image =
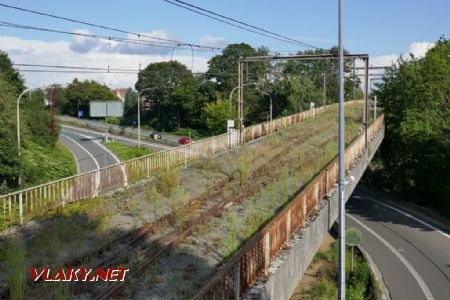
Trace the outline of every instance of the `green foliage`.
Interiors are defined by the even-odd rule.
[[[329,250],[317,252],[314,258],[314,263],[322,261],[324,264],[319,273],[320,279],[314,283],[312,288],[308,292],[306,299],[333,299],[337,297],[337,280],[338,254],[339,248],[337,242],[334,242]],[[374,288],[370,267],[361,254],[357,250],[354,259],[354,268],[352,272],[350,269],[350,260],[351,254],[349,249],[347,246],[346,253],[346,295],[347,299],[361,300],[364,299],[375,299]]]
[[[147,148],[141,147],[134,147],[128,146],[118,142],[113,142],[109,141],[109,142],[105,144],[107,148],[117,155],[118,156],[120,160],[124,161],[139,157],[150,154],[156,152],[152,150]]]
[[[137,109],[138,93],[130,88],[129,88],[126,93],[124,103],[124,118],[128,120],[137,120]]]
[[[450,205],[448,198],[450,191],[450,128],[449,124],[450,116],[450,44],[448,40],[442,39],[421,59],[399,59],[398,65],[388,70],[383,82],[379,84],[376,94],[385,112],[386,122],[386,134],[381,151],[381,161],[372,176],[371,181],[393,192],[399,193],[421,205],[429,206],[443,214],[450,216]]]
[[[11,240],[6,249],[4,260],[7,277],[10,290],[10,295],[11,299],[16,300],[24,299],[25,285],[26,256],[26,252],[25,245],[21,241],[17,240]]]
[[[114,95],[109,88],[105,85],[100,84],[95,81],[91,80],[79,81],[75,78],[73,81],[65,90],[64,96],[66,105],[62,109],[63,112],[74,116],[78,115],[77,111],[80,110],[85,112],[85,116],[88,116],[89,108],[89,101],[109,101],[118,100],[117,96]]]
[[[5,80],[10,84],[12,89],[14,93],[18,95],[20,93],[24,90],[25,90],[25,82],[22,76],[18,71],[13,68],[12,63],[7,53],[3,51],[0,50],[0,71],[3,75]]]
[[[162,173],[157,180],[157,189],[159,193],[166,197],[170,197],[173,193],[174,189],[180,185],[180,180],[181,174],[180,169],[176,168],[172,168],[170,169],[162,172]]]
[[[314,86],[314,82],[306,76],[299,75],[301,76],[289,76],[286,78],[290,90],[290,94],[287,98],[288,102],[288,113],[291,114],[299,112],[310,109],[310,101],[317,102],[321,97],[321,91]]]
[[[163,129],[170,130],[178,129],[182,126],[191,126],[198,127],[201,108],[203,105],[203,97],[199,92],[200,84],[198,80],[186,66],[175,61],[148,64],[146,68],[139,72],[136,87],[137,91],[147,90],[142,93],[142,97],[146,97],[155,103],[151,110],[142,113],[141,117],[143,123],[149,123],[150,126],[159,130]]]
[[[75,174],[77,170],[75,160],[71,152],[60,143],[58,143],[53,147],[47,147],[30,140],[25,140],[24,147],[22,152],[23,164],[23,178],[25,186],[31,186],[43,183]]]
[[[217,99],[215,102],[207,103],[203,108],[202,115],[206,126],[212,134],[221,134],[226,133],[227,124],[227,120],[232,119],[236,119],[236,110],[234,105],[230,105],[229,100],[224,99],[217,95]]]

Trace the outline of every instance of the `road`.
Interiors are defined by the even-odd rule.
[[[358,186],[347,204],[347,227],[356,227],[361,230],[363,237],[361,246],[369,253],[382,275],[392,299],[450,299],[450,236],[436,225],[432,225],[429,220],[424,221],[425,217],[401,207],[391,200],[394,200],[383,193],[371,190],[367,188]]]
[[[61,140],[65,146],[69,148],[76,158],[78,170],[78,173],[82,173],[118,163],[120,160],[100,142],[104,135],[96,131],[64,125],[62,125],[61,134]],[[129,146],[136,146],[139,144],[136,140],[120,136],[112,135],[108,135],[114,140]],[[157,151],[161,151],[173,148],[169,146],[142,141],[141,146]]]
[[[87,119],[78,119],[73,117],[67,116],[59,116],[60,120],[64,122],[70,122],[70,124],[78,124],[83,127],[87,126],[96,129],[96,133],[104,132],[105,128],[105,123],[100,121],[96,121]],[[108,124],[108,127],[116,132],[124,132],[128,135],[133,137],[133,138],[137,139],[137,128],[130,127],[126,127],[113,124]],[[155,141],[156,144],[165,145],[169,144],[170,145],[178,145],[178,141],[180,138],[180,136],[177,136],[166,133],[162,133],[162,140]],[[151,132],[153,132],[149,130],[145,130],[141,128],[141,140],[148,139]]]
[[[94,170],[120,162],[116,156],[100,143],[100,140],[96,137],[85,132],[81,132],[63,127],[60,134],[61,140],[66,147],[68,147],[75,156],[77,164],[77,169],[78,173],[82,173]]]

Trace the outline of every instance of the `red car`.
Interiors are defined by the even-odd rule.
[[[192,143],[192,140],[187,137],[183,137],[179,139],[179,143],[183,145],[190,144]]]

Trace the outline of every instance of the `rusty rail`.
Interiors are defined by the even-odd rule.
[[[305,225],[306,220],[313,210],[319,205],[320,201],[334,186],[338,180],[338,159],[336,158],[303,189],[292,200],[275,218],[260,231],[227,263],[223,266],[192,299],[239,299],[255,282],[258,276],[267,276],[270,262],[289,241],[294,233],[301,227]],[[345,153],[346,171],[353,164],[365,149],[365,134],[363,133],[346,148]],[[384,115],[380,115],[368,128],[367,135],[369,140],[373,139],[384,125]]]
[[[180,146],[176,148],[144,156],[92,171],[39,185],[0,196],[0,225],[11,225],[22,224],[37,214],[42,214],[52,208],[66,205],[71,202],[97,197],[101,194],[125,187],[132,183],[142,179],[147,179],[159,172],[175,166],[184,164],[197,158],[217,153],[234,147],[233,141],[238,142],[238,132],[234,132],[232,137],[227,133],[209,138],[187,145]],[[313,110],[300,113],[251,126],[244,129],[245,141],[250,141],[269,133],[281,130],[291,125],[313,117]],[[314,113],[320,113],[335,108],[337,104],[333,104],[323,107],[316,108]],[[360,100],[346,102],[346,106],[360,102]]]

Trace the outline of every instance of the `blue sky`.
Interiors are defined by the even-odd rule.
[[[14,1],[0,0],[1,3],[17,6],[137,32],[159,32],[162,36],[193,43],[212,41],[219,45],[238,42],[246,42],[255,47],[268,46],[271,50],[292,52],[305,49],[240,30],[171,5],[161,0],[95,1],[18,0]],[[368,53],[373,57],[406,53],[413,43],[433,43],[442,35],[450,37],[450,1],[446,0],[421,1],[415,0],[386,0],[370,1],[344,0],[344,46],[353,53]],[[229,0],[225,1],[187,0],[185,1],[278,33],[327,49],[337,43],[337,0],[296,1],[280,0],[276,1],[256,0]],[[75,41],[72,37],[64,35],[0,27],[0,37],[14,37],[19,39],[0,39],[0,49],[11,50],[13,59],[18,62],[29,61],[36,63],[57,63],[56,52],[52,54],[52,59],[45,57],[45,52],[28,51],[18,51],[32,46],[22,41],[41,41],[49,44],[38,44],[49,52],[67,42],[72,50],[87,41]],[[44,17],[0,7],[0,20],[27,25],[54,28],[67,31],[87,30],[91,33],[126,37],[125,35]],[[91,53],[74,53],[72,59],[67,51],[61,54],[61,63],[82,64],[83,54],[93,56],[94,49]],[[206,61],[212,54],[195,53],[200,58],[195,63],[198,70],[203,70]],[[180,50],[175,53],[183,63],[188,64],[190,55]],[[108,60],[116,62],[114,57],[100,59],[99,52],[101,47],[96,47],[98,61],[104,63]],[[125,57],[121,61],[117,56],[117,64],[124,65]]]

